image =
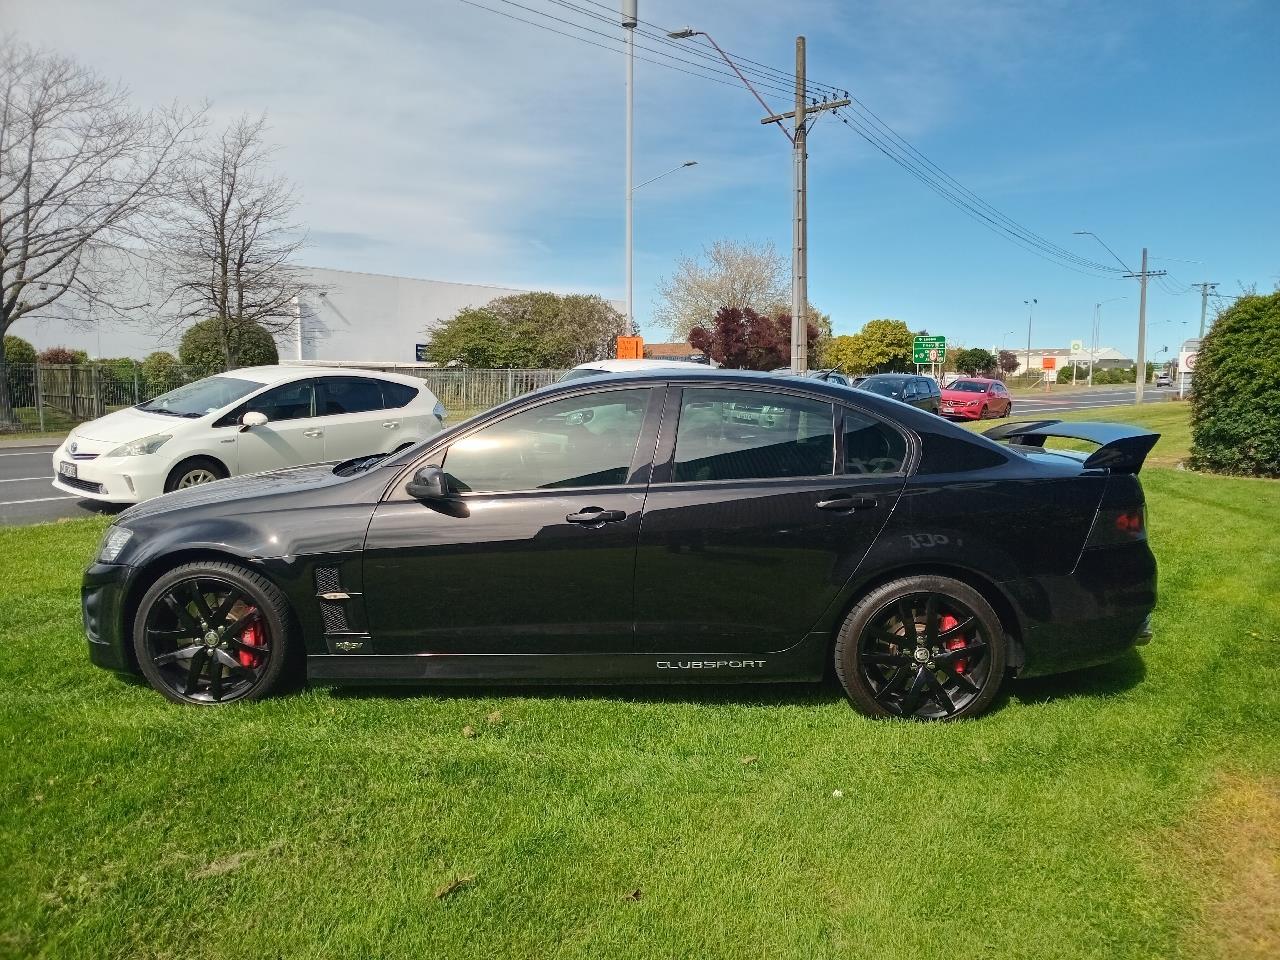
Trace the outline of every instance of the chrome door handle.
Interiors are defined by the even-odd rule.
[[[877,498],[869,496],[855,496],[848,494],[838,494],[830,499],[818,501],[815,505],[818,509],[833,511],[849,511],[872,508],[878,505]]]
[[[605,523],[624,521],[627,516],[626,512],[619,510],[607,510],[597,507],[588,507],[577,513],[571,513],[566,516],[566,522],[589,525],[601,525]]]
[[[312,429],[304,432],[303,436],[309,438],[319,438],[324,436],[324,431],[321,429]]]
[[[399,421],[392,420],[382,422],[382,428],[394,429],[399,427]]]

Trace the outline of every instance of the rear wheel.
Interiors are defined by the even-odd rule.
[[[288,607],[284,596],[269,580],[236,564],[217,562],[183,564],[160,577],[142,597],[133,625],[133,641],[138,664],[149,683],[166,697],[178,703],[210,706],[261,698],[278,687],[285,667],[288,644]]]
[[[926,720],[957,720],[983,713],[996,696],[1005,672],[1008,645],[998,617],[982,595],[965,583],[946,577],[922,574],[893,581],[870,592],[852,608],[840,630],[835,649],[835,670],[853,706],[867,716],[912,718]]]
[[[203,484],[226,478],[230,474],[220,462],[208,457],[195,457],[179,463],[170,473],[165,484],[165,493]]]

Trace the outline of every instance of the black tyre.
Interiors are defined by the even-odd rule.
[[[206,457],[195,457],[181,462],[173,468],[166,480],[165,493],[211,482],[228,477],[229,473],[223,464],[212,458]]]
[[[143,596],[133,622],[133,641],[138,663],[149,684],[173,702],[209,706],[262,698],[280,687],[289,653],[288,606],[285,597],[271,581],[237,564],[222,562],[198,562],[181,565],[161,576]]]
[[[1012,413],[1012,403],[1010,402],[1006,407],[1003,417],[1006,418],[1010,417]]]
[[[871,591],[853,606],[838,634],[834,656],[836,672],[853,707],[871,717],[903,717],[927,720],[956,720],[981,714],[995,698],[1006,671],[1007,640],[998,616],[980,593],[960,581],[936,575],[918,575],[895,580]]]

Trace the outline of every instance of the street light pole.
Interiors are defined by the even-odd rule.
[[[1025,373],[1030,371],[1031,342],[1032,328],[1032,319],[1035,305],[1039,302],[1037,298],[1032,298],[1029,300],[1024,300],[1024,304],[1029,306],[1027,345],[1026,352]]]
[[[634,336],[638,333],[634,316],[633,258],[633,127],[634,71],[634,32],[638,22],[638,0],[622,0],[621,6],[622,26],[626,29],[625,132],[625,289],[627,333]]]

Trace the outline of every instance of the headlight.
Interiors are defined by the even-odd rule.
[[[133,535],[132,530],[122,527],[113,525],[107,531],[103,538],[98,551],[98,561],[105,563],[114,563],[120,555]]]
[[[111,458],[152,454],[172,437],[167,434],[155,434],[122,445],[108,452],[105,456]]]

